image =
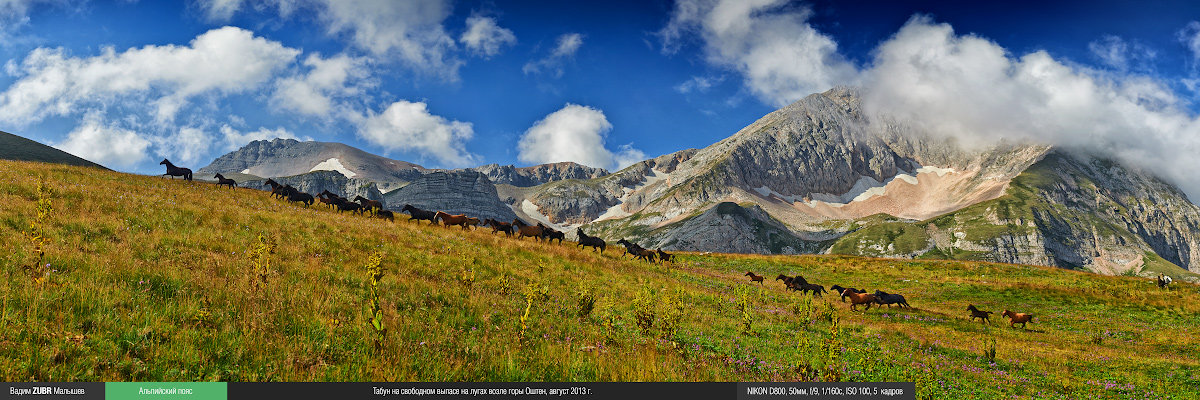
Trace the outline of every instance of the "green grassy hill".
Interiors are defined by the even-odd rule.
[[[5,277],[0,314],[0,381],[195,381],[218,380],[255,381],[347,380],[360,381],[736,381],[787,380],[916,381],[920,398],[1190,398],[1200,385],[1200,304],[1197,286],[1182,283],[1162,291],[1144,278],[1103,276],[1044,267],[959,261],[902,261],[841,256],[681,255],[676,263],[662,266],[622,258],[616,245],[602,255],[573,246],[521,241],[487,233],[388,221],[292,205],[258,191],[52,164],[0,161],[0,261]],[[772,276],[796,273],[823,285],[839,284],[904,294],[915,308],[854,311],[831,295],[814,299],[784,290]],[[1027,330],[1011,328],[999,313],[1006,308],[1037,315]],[[966,320],[966,304],[997,312],[990,325]],[[747,282],[747,270],[769,277],[763,286]],[[383,274],[374,286],[369,268],[377,259]],[[40,260],[32,232],[46,238]]]
[[[55,148],[37,142],[23,137],[0,131],[0,160],[34,161],[61,164],[93,167],[107,169],[100,165]]]

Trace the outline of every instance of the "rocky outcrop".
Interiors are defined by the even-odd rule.
[[[431,172],[422,176],[405,186],[384,195],[384,200],[388,208],[398,212],[406,203],[422,209],[443,211],[453,214],[465,214],[483,219],[492,218],[504,221],[511,221],[516,217],[512,209],[498,199],[496,189],[486,176],[478,172],[465,170]]]
[[[600,177],[609,174],[605,169],[588,167],[572,162],[562,162],[558,163],[543,164],[529,167],[517,167],[510,165],[490,164],[469,169],[486,175],[495,184],[506,184],[519,187],[530,187],[556,181],[571,179],[586,180]]]
[[[775,220],[761,208],[755,205],[744,207],[732,202],[722,202],[698,215],[680,222],[640,240],[644,247],[672,250],[764,254],[787,254],[812,253],[821,247],[822,243],[806,241],[796,236],[781,223]]]
[[[383,200],[384,196],[373,182],[364,179],[348,178],[340,173],[332,171],[317,171],[293,176],[272,178],[280,184],[291,185],[302,192],[316,195],[326,190],[332,193],[352,199],[356,196],[360,196],[373,200]],[[270,190],[270,187],[265,185],[266,179],[257,179],[255,180],[239,181],[237,186],[263,190]]]

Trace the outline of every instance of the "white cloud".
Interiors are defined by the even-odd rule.
[[[0,120],[17,124],[36,122],[48,116],[64,116],[78,112],[80,107],[104,107],[118,98],[154,105],[158,121],[170,121],[189,98],[208,93],[236,93],[252,90],[272,77],[275,71],[291,63],[299,51],[260,37],[254,37],[252,32],[234,27],[225,27],[208,31],[192,40],[189,46],[153,45],[131,49],[119,53],[111,47],[104,48],[99,55],[85,58],[71,57],[61,48],[39,48],[32,51],[19,65],[19,78],[0,95]]]
[[[1119,71],[1134,70],[1152,70],[1151,61],[1157,56],[1157,52],[1137,42],[1130,43],[1119,37],[1111,35],[1106,35],[1100,39],[1089,43],[1088,47],[1092,54],[1104,64]]]
[[[241,132],[229,125],[223,125],[219,130],[222,136],[223,146],[221,150],[228,152],[242,147],[253,141],[260,140],[271,140],[276,138],[291,139],[295,139],[303,141],[312,141],[311,137],[298,137],[283,127],[278,127],[274,129],[270,129],[264,127],[252,132]]]
[[[0,20],[12,20],[23,21],[28,17],[29,11],[39,4],[66,4],[67,0],[0,0]]]
[[[583,36],[578,33],[569,33],[558,36],[555,48],[544,58],[537,60],[533,60],[525,64],[521,70],[526,74],[535,74],[544,72],[549,73],[555,77],[561,77],[563,73],[563,66],[565,62],[573,57],[583,43]]]
[[[69,133],[66,139],[54,147],[88,160],[110,167],[131,167],[141,162],[147,158],[147,149],[152,145],[151,141],[135,132],[130,130],[109,126],[102,122],[98,116],[93,115],[86,118],[84,122]]]
[[[1143,76],[1110,73],[1078,67],[1055,59],[1042,50],[1017,57],[990,40],[972,35],[957,35],[948,24],[936,24],[927,17],[913,17],[896,34],[876,48],[873,69],[865,72],[864,109],[899,117],[932,134],[957,138],[966,143],[987,144],[1000,140],[1041,142],[1100,151],[1150,169],[1195,195],[1200,194],[1200,183],[1190,172],[1200,168],[1200,122],[1182,106],[1183,102],[1161,82]]]
[[[692,78],[676,86],[675,90],[683,94],[695,92],[701,93],[706,92],[715,85],[723,82],[724,78],[723,76],[711,77],[693,76]]]
[[[348,56],[343,54],[327,59],[317,54],[310,54],[303,63],[309,70],[306,75],[278,79],[271,101],[273,106],[282,110],[296,112],[300,114],[329,117],[334,106],[334,97],[345,97],[359,95],[363,89],[357,84],[369,75],[365,60]]]
[[[494,18],[476,15],[470,17],[466,20],[467,28],[460,37],[459,41],[464,44],[467,49],[482,57],[489,58],[498,54],[502,46],[516,44],[516,38],[511,30],[500,27]]]
[[[224,22],[229,21],[236,12],[241,8],[242,0],[201,0],[197,3],[204,12],[207,19],[211,21],[220,22]]]
[[[449,1],[441,0],[417,1],[369,0],[348,1],[338,0],[319,0],[325,11],[318,14],[326,23],[329,34],[348,34],[355,45],[379,56],[397,55],[406,64],[416,70],[436,74],[448,79],[457,79],[457,70],[463,63],[451,54],[456,42],[446,33],[442,23],[450,14],[452,8]]]
[[[203,156],[207,155],[213,144],[213,139],[201,129],[196,127],[181,127],[175,133],[164,136],[154,136],[149,138],[159,154],[171,159],[174,164],[181,166],[190,166],[200,161]]]
[[[465,150],[465,142],[473,137],[473,124],[457,121],[449,121],[443,117],[431,114],[425,102],[410,102],[402,100],[391,104],[380,114],[370,113],[361,121],[358,134],[362,138],[389,151],[418,152],[422,155],[429,155],[448,167],[459,167],[471,165],[478,158]]]
[[[1192,21],[1176,34],[1178,38],[1190,51],[1194,63],[1200,63],[1200,21]]]
[[[627,145],[620,146],[618,153],[614,153],[605,148],[605,136],[613,129],[603,112],[595,108],[568,103],[561,109],[550,114],[538,121],[523,134],[519,142],[519,160],[526,163],[537,164],[569,161],[593,167],[617,169],[644,159],[644,153]]]
[[[1127,55],[1128,47],[1124,40],[1116,36],[1110,35],[1105,35],[1102,39],[1089,43],[1088,47],[1091,52],[1104,63],[1118,69],[1126,69],[1128,65]]]
[[[786,105],[812,93],[824,91],[835,85],[853,84],[857,82],[857,68],[838,52],[837,44],[832,38],[817,31],[806,22],[813,12],[807,7],[793,7],[785,0],[682,0],[677,2],[669,23],[659,34],[663,41],[665,52],[672,53],[694,34],[701,40],[706,58],[710,63],[737,71],[743,76],[745,86],[763,101],[778,106]]]

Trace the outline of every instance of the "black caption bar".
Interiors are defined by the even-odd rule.
[[[3,390],[0,394],[0,399],[49,400],[61,400],[65,399],[76,400],[105,400],[105,383],[78,382],[70,383],[40,382],[33,383],[5,383],[0,386]]]
[[[44,400],[59,399],[82,400],[222,400],[279,399],[296,400],[319,399],[374,400],[406,399],[411,400],[638,400],[680,399],[697,400],[715,399],[760,400],[808,399],[817,400],[915,400],[915,383],[728,383],[631,383],[617,382],[595,383],[421,383],[379,382],[281,383],[170,382],[119,382],[115,383],[0,383],[0,399]]]
[[[915,382],[884,383],[824,382],[816,383],[793,382],[789,383],[737,383],[737,400],[801,399],[838,400],[850,400],[915,399]]]
[[[445,400],[496,400],[546,400],[550,399],[577,400],[658,400],[666,398],[707,399],[730,399],[734,397],[734,384],[730,383],[463,383],[229,383],[229,400],[244,400],[268,398],[295,399],[327,399],[370,400],[406,399]]]

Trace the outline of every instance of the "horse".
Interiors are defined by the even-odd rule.
[[[983,324],[985,322],[990,324],[990,320],[989,315],[994,312],[988,311],[983,311],[978,309],[973,305],[969,304],[966,310],[971,311],[971,322],[978,317]]]
[[[595,250],[598,249],[601,255],[606,247],[606,243],[603,239],[586,235],[581,228],[577,228],[578,243],[578,247],[591,247]]]
[[[309,194],[297,191],[295,191],[289,194],[288,193],[287,201],[292,202],[297,202],[304,203],[306,207],[311,206],[314,201],[314,197]]]
[[[832,285],[831,289],[838,293],[844,293],[847,289],[855,293],[865,293],[867,291],[853,288],[844,288],[839,285]],[[846,295],[842,294],[841,298],[843,303],[845,301]]]
[[[223,175],[218,173],[215,176],[216,179],[218,179],[217,185],[220,186],[224,185],[228,186],[232,188],[236,187],[236,181],[232,179],[225,178]]]
[[[289,185],[282,185],[272,179],[268,178],[263,186],[272,186],[271,197],[285,198],[291,194],[291,190],[295,190]]]
[[[452,215],[442,211],[435,212],[435,217],[441,221],[444,226],[448,228],[452,225],[456,225],[461,227],[464,230],[468,229],[468,217],[464,214]]]
[[[625,239],[621,239],[616,242],[626,247],[626,254],[633,254],[636,258],[645,260],[652,263],[655,257],[655,253]]]
[[[543,234],[542,238],[548,242],[552,242],[553,240],[557,239],[560,245],[565,237],[565,233],[556,230],[545,226],[539,223],[539,226],[543,227]]]
[[[178,167],[172,164],[169,160],[164,158],[159,164],[166,166],[166,173],[162,174],[162,176],[168,176],[172,178],[172,180],[174,176],[181,176],[188,181],[192,181],[192,172],[189,168]]]
[[[391,222],[394,222],[394,215],[392,211],[386,210],[377,210],[374,215],[376,218],[385,219]]]
[[[765,277],[756,275],[752,272],[748,271],[744,276],[746,276],[750,277],[751,282],[757,282],[761,285],[763,284],[764,278]]]
[[[493,229],[491,233],[493,234],[500,231],[504,232],[506,236],[511,237],[514,229],[512,225],[513,224],[497,221],[491,218],[488,218],[483,221],[484,226],[489,226]]]
[[[656,249],[656,252],[661,263],[669,262],[673,262],[674,255],[668,253],[663,251],[659,248],[660,249]]]
[[[1160,289],[1164,289],[1172,282],[1172,278],[1170,276],[1166,276],[1161,274],[1157,277],[1157,284]]]
[[[823,286],[821,285],[809,283],[802,283],[798,285],[797,291],[798,290],[802,292],[807,292],[811,291],[814,297],[822,297],[822,294],[827,292]]]
[[[867,304],[866,310],[870,310],[871,304],[875,302],[876,298],[875,294],[870,294],[854,292],[853,290],[848,288],[842,292],[843,297],[849,297],[851,300],[851,311],[857,311],[857,305],[862,304]]]
[[[892,304],[896,304],[901,307],[911,308],[902,295],[896,294],[891,294],[878,290],[874,293],[877,298],[875,303],[882,305],[888,305],[889,309]]]
[[[785,285],[785,289],[797,290],[801,290],[800,287],[804,284],[809,283],[802,276],[790,277],[779,273],[775,280],[782,280]]]
[[[402,209],[403,212],[407,212],[411,215],[409,220],[418,220],[416,221],[426,220],[430,221],[429,225],[435,224],[437,220],[436,213],[432,211],[422,210],[413,206],[410,204],[406,204]]]
[[[1031,321],[1034,316],[1033,314],[1017,313],[1006,309],[1002,314],[1002,315],[1010,318],[1010,328],[1015,328],[1015,323],[1021,323],[1024,330],[1026,327],[1026,323]]]
[[[536,241],[541,241],[544,229],[540,224],[537,226],[532,226],[525,223],[518,218],[513,220],[512,225],[517,230],[517,239],[523,239],[523,237],[533,237]]]
[[[355,202],[359,202],[366,210],[372,212],[383,209],[383,205],[382,202],[365,198],[360,195],[354,199]]]
[[[480,224],[480,220],[477,218],[472,217],[468,217],[465,223],[464,228],[467,226],[475,227],[472,229],[478,229],[478,228]]]
[[[317,199],[322,203],[330,206],[337,209],[340,204],[348,202],[349,201],[328,191],[329,190],[325,190],[319,194],[318,193]]]
[[[338,212],[348,211],[356,213],[362,213],[362,207],[359,203],[348,202],[343,202],[335,204]]]

